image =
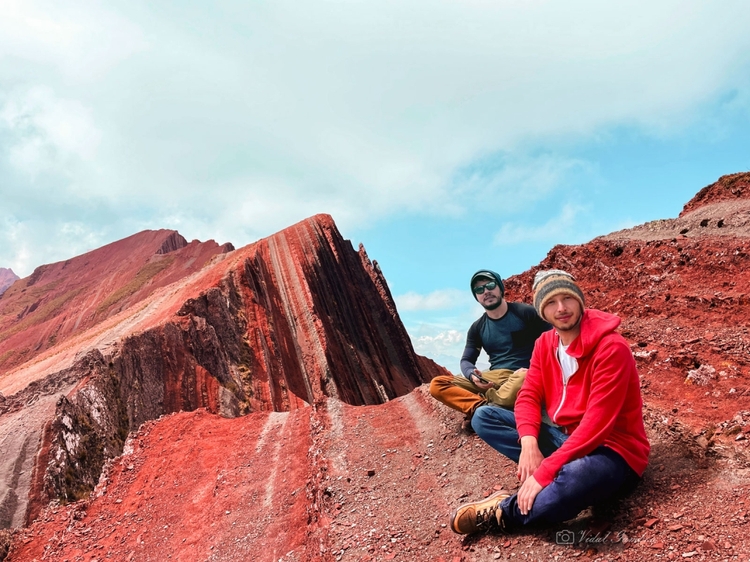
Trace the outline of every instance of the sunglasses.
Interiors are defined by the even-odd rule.
[[[488,291],[494,290],[497,286],[497,282],[491,281],[483,285],[474,287],[473,290],[474,294],[479,295],[483,294],[486,290],[490,290]]]

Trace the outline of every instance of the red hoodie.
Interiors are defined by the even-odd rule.
[[[533,475],[540,485],[547,486],[555,477],[562,466],[572,460],[585,456],[602,444],[618,453],[640,477],[647,465],[650,446],[644,429],[639,378],[633,356],[625,339],[615,331],[621,322],[618,317],[598,310],[586,309],[582,318],[580,335],[569,345],[567,353],[578,360],[578,369],[564,386],[562,370],[557,357],[559,337],[555,330],[544,332],[537,341],[532,356],[529,370],[515,405],[515,414],[519,437],[530,436],[538,437],[541,421],[541,410],[544,406],[553,422],[563,427],[569,436],[559,449],[544,460]]]

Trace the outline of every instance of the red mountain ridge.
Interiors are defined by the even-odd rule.
[[[16,453],[0,459],[1,503],[8,527],[19,527],[21,511],[37,520],[7,535],[8,560],[446,560],[551,559],[562,560],[743,559],[750,551],[747,529],[750,483],[750,339],[748,309],[750,275],[750,174],[733,174],[701,190],[677,218],[655,221],[574,246],[556,246],[538,266],[506,281],[508,299],[529,302],[532,275],[539,269],[562,268],[577,276],[589,306],[619,314],[640,370],[646,426],[653,446],[649,468],[634,494],[603,511],[585,512],[561,528],[507,536],[458,537],[445,528],[449,511],[461,502],[516,486],[514,467],[477,438],[459,432],[460,415],[433,401],[423,383],[444,370],[413,353],[378,265],[343,242],[329,216],[316,216],[248,247],[214,256],[208,264],[80,331],[63,332],[61,340],[30,349],[24,363],[12,359],[0,374],[0,444]],[[570,530],[579,538],[574,545],[558,544],[556,532]],[[49,343],[49,335],[30,323],[30,340]],[[69,326],[63,306],[55,322]],[[14,322],[1,317],[0,326],[12,331]],[[21,510],[25,481],[29,506]],[[29,278],[13,285],[13,297]]]

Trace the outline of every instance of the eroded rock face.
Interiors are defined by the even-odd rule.
[[[25,513],[32,519],[52,500],[71,501],[85,496],[93,488],[106,461],[121,452],[125,435],[143,423],[169,413],[202,408],[229,418],[255,411],[289,411],[323,403],[330,396],[354,405],[379,404],[406,393],[445,369],[415,355],[382,275],[362,249],[358,253],[340,235],[331,218],[321,214],[230,254],[227,247],[212,246],[214,258],[203,268],[155,290],[118,313],[107,317],[36,354],[36,359],[0,375],[0,389],[7,397],[0,405],[0,433],[26,435],[0,459],[0,501],[3,526],[17,526]],[[150,236],[155,256],[174,256],[174,264],[182,262],[182,253],[199,243],[182,244],[179,235],[167,232],[160,239]],[[40,267],[24,284],[24,288],[51,285],[44,280],[54,278],[59,286],[69,283],[60,264]],[[33,464],[33,476],[27,481],[16,478],[19,466]],[[5,315],[5,332],[12,332],[31,310],[12,322]],[[72,311],[64,309],[50,316],[65,324]],[[90,298],[84,289],[74,289],[82,302]],[[119,254],[119,243],[112,244],[106,255]],[[34,413],[19,427],[17,415]],[[65,263],[86,257],[92,269],[94,252]],[[23,292],[14,287],[16,308]],[[120,287],[127,287],[133,280],[119,279]],[[137,280],[143,268],[130,268]],[[45,408],[30,408],[37,401]]]

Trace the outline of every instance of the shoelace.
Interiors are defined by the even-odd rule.
[[[482,528],[487,527],[496,528],[503,532],[506,532],[506,522],[502,517],[498,522],[497,511],[500,507],[502,501],[509,496],[505,495],[499,497],[493,506],[477,512],[476,521],[477,528]]]
[[[476,517],[476,524],[478,528],[489,525],[492,525],[493,521],[497,525],[496,511],[499,506],[499,501],[495,506],[477,512]]]

